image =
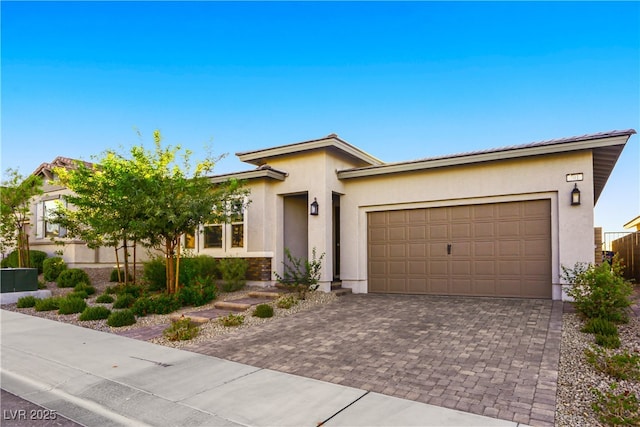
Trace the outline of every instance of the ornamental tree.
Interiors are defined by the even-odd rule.
[[[7,169],[6,174],[9,178],[3,182],[0,191],[0,249],[4,252],[12,247],[18,251],[18,267],[30,267],[29,246],[29,238],[26,228],[29,222],[30,214],[30,203],[32,198],[42,193],[42,179],[37,176],[31,175],[25,179],[17,170]]]

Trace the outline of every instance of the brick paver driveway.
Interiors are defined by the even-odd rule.
[[[186,348],[193,351],[248,364],[454,409],[532,425],[553,425],[562,318],[562,303],[542,300],[471,298],[389,295],[349,295],[323,307],[284,318],[273,319],[260,327],[245,330]]]

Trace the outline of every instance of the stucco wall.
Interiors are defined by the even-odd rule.
[[[516,200],[550,199],[552,215],[552,263],[553,299],[561,299],[561,266],[572,266],[577,262],[593,262],[593,185],[591,152],[581,152],[572,154],[546,156],[521,160],[500,161],[476,165],[453,167],[416,172],[346,180],[346,191],[341,200],[342,222],[342,261],[341,276],[344,286],[352,287],[355,292],[367,292],[367,232],[366,213],[370,211],[502,202]],[[566,174],[579,172],[584,173],[584,181],[579,182],[582,202],[580,206],[570,206],[570,194],[574,184],[566,182]]]

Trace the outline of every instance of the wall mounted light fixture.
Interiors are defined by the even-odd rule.
[[[580,205],[581,203],[581,198],[580,191],[577,186],[577,184],[574,184],[574,188],[571,192],[571,205],[573,206]]]
[[[319,205],[316,198],[314,198],[314,200],[310,205],[310,215],[315,216],[317,216],[319,213]]]

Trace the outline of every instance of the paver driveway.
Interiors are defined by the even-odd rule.
[[[542,300],[471,298],[392,295],[350,295],[324,306],[285,318],[273,319],[258,328],[244,330],[186,348],[193,351],[253,365],[431,404],[532,425],[553,425],[562,318],[562,303]]]

